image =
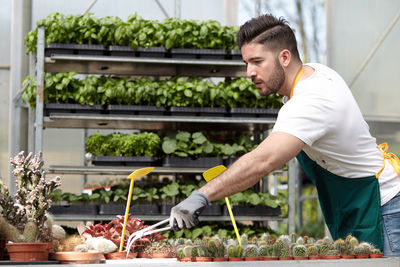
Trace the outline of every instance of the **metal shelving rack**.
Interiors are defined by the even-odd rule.
[[[36,61],[37,91],[35,129],[35,153],[42,151],[43,143],[43,128],[122,129],[154,130],[171,129],[193,129],[194,123],[197,129],[211,129],[210,124],[212,124],[212,129],[263,131],[268,130],[275,121],[275,118],[196,117],[186,116],[162,116],[112,115],[76,114],[54,113],[44,117],[44,72],[65,72],[73,70],[83,74],[102,74],[150,76],[170,76],[174,75],[189,76],[194,75],[204,77],[245,77],[246,71],[244,63],[238,60],[174,59],[167,58],[163,59],[155,58],[133,58],[109,56],[57,55],[45,56],[44,27],[39,27],[38,32],[37,56]],[[114,167],[68,166],[51,166],[45,171],[49,173],[70,174],[96,174],[100,175],[113,174],[129,174],[133,168],[122,167],[118,168]],[[294,181],[297,174],[295,165],[291,164],[292,171],[289,168],[289,214],[287,218],[264,216],[238,216],[236,220],[243,220],[266,221],[270,220],[287,222],[289,226],[289,232],[293,232],[295,228],[294,203]],[[168,174],[181,173],[202,173],[205,168],[179,168],[155,167],[154,173]],[[101,220],[112,219],[116,216],[97,215],[93,216],[72,215],[64,216],[58,215],[55,219],[62,220]],[[202,216],[203,220],[225,221],[229,220],[229,216]],[[145,220],[157,220],[165,218],[165,216],[138,216]]]

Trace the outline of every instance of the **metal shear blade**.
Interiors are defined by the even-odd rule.
[[[127,242],[127,246],[126,250],[127,252],[126,256],[128,257],[131,247],[134,243],[137,240],[145,236],[164,231],[169,230],[172,228],[169,226],[166,227],[153,230],[151,230],[155,228],[166,223],[169,223],[169,218],[152,225],[135,232],[130,235],[128,240]]]

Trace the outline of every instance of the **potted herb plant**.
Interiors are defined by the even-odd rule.
[[[15,196],[11,196],[6,186],[0,180],[0,204],[1,208],[0,227],[0,236],[4,236],[9,243],[6,245],[11,261],[40,261],[48,259],[49,249],[49,244],[52,240],[52,224],[47,215],[47,211],[50,207],[51,203],[50,195],[55,189],[61,185],[60,176],[46,182],[45,176],[41,169],[44,163],[42,160],[42,154],[39,153],[33,156],[31,152],[25,157],[23,151],[9,161],[14,169],[12,174],[16,177],[17,191]]]

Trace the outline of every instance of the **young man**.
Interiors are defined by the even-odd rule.
[[[362,241],[370,242],[384,251],[386,256],[400,256],[400,193],[400,162],[395,156],[386,153],[387,146],[377,147],[376,140],[369,134],[369,129],[349,88],[340,76],[333,70],[320,64],[303,64],[299,56],[295,36],[285,20],[275,18],[271,14],[252,19],[241,26],[236,39],[241,49],[243,59],[247,66],[247,76],[252,79],[261,94],[266,96],[272,93],[277,93],[285,96],[285,103],[280,111],[272,132],[256,149],[244,155],[222,174],[208,183],[172,209],[170,219],[170,225],[175,231],[197,225],[199,213],[211,202],[244,190],[252,186],[269,173],[275,170],[296,156],[304,171],[317,187],[321,207],[328,227],[333,238],[343,238],[350,232]]]

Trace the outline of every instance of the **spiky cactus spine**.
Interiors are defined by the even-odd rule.
[[[263,245],[259,246],[258,254],[261,256],[267,257],[272,256],[272,246],[268,245]]]
[[[289,257],[291,256],[290,249],[287,247],[286,247],[280,250],[280,257]]]
[[[340,256],[340,252],[338,250],[334,249],[331,249],[327,251],[326,255],[329,256]]]
[[[343,239],[339,238],[340,239],[335,240],[333,244],[333,248],[337,250],[341,253],[342,253],[344,245],[345,245],[345,241]]]
[[[307,256],[307,252],[306,247],[307,246],[300,244],[294,246],[292,252],[293,252],[293,256],[299,257],[303,257]]]
[[[304,239],[300,236],[301,237],[298,237],[295,243],[299,245],[304,245],[305,243]]]
[[[319,251],[318,247],[314,245],[311,245],[307,247],[307,252],[308,256],[318,256],[319,252]]]
[[[324,256],[327,255],[328,252],[331,248],[332,247],[328,244],[325,243],[321,245],[320,248],[320,255]]]
[[[291,243],[296,243],[296,242],[298,238],[297,234],[293,232],[293,233],[290,234],[290,239]]]

